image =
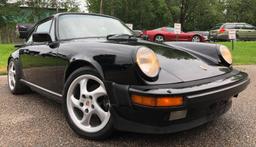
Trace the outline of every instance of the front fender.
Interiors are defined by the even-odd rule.
[[[19,50],[17,50],[12,53],[10,55],[7,62],[8,63],[7,66],[9,63],[10,59],[13,59],[18,60],[19,58]]]
[[[191,53],[211,65],[220,65],[221,63],[221,59],[220,61],[218,49],[220,45],[218,44],[203,43],[187,42],[165,42],[164,44],[171,46],[172,46],[179,49],[184,50]]]
[[[134,64],[131,57],[133,52],[136,51],[137,47],[124,44],[116,44],[109,42],[98,42],[87,40],[83,42],[66,42],[60,45],[59,54],[63,55],[63,58],[68,60],[68,66],[75,62],[80,61],[84,62],[86,65],[90,65],[95,68],[104,79],[104,81],[110,81],[122,84],[131,84],[137,83],[136,71],[134,69]]]
[[[97,70],[97,72],[101,75],[99,76],[104,77],[104,73],[102,69],[102,68],[98,62],[96,62],[90,58],[86,56],[77,55],[77,56],[72,57],[69,62],[70,63],[68,67],[67,68],[65,73],[67,73],[68,69],[75,64],[79,64],[86,65],[92,67]]]

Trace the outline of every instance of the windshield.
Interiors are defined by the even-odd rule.
[[[133,34],[127,27],[122,24],[119,20],[107,17],[98,16],[92,15],[85,15],[74,14],[70,15],[63,15],[59,17],[59,35],[60,39],[84,38],[91,37],[106,37],[107,35],[116,34],[124,34],[133,35]]]
[[[161,29],[163,28],[158,28],[153,30],[159,31],[163,30]]]

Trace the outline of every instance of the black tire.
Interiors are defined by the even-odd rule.
[[[81,137],[89,139],[98,140],[105,139],[109,137],[112,134],[113,130],[112,115],[110,115],[110,118],[108,122],[105,126],[104,128],[97,132],[93,133],[86,132],[77,127],[71,118],[68,111],[67,100],[67,96],[69,88],[72,82],[78,77],[82,75],[88,74],[91,75],[98,77],[101,81],[102,80],[101,76],[97,73],[97,71],[91,68],[87,67],[83,67],[74,71],[68,78],[66,82],[64,87],[64,91],[63,100],[64,100],[63,104],[63,108],[64,114],[69,125],[72,130]],[[111,111],[110,112],[111,114]]]
[[[242,38],[241,40],[238,34],[236,34],[236,40],[238,41],[242,40]]]
[[[22,77],[22,73],[19,66],[17,61],[13,59],[10,59],[10,60],[8,64],[7,73],[8,71],[7,77],[7,81],[9,89],[12,94],[24,94],[29,92],[30,90],[30,88],[28,87],[20,81],[21,77]],[[15,84],[12,83],[14,82],[10,82],[10,67],[13,64],[15,71],[15,77],[14,75]]]

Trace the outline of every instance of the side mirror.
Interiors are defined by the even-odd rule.
[[[136,37],[141,37],[143,34],[144,33],[140,30],[133,30],[134,33]]]
[[[49,33],[33,33],[33,42],[46,42],[51,43],[52,41],[51,37]]]

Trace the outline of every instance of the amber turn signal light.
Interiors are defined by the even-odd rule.
[[[184,104],[183,97],[160,97],[144,96],[136,95],[132,95],[132,99],[133,103],[146,106],[159,107],[165,107],[176,106],[180,106]]]

